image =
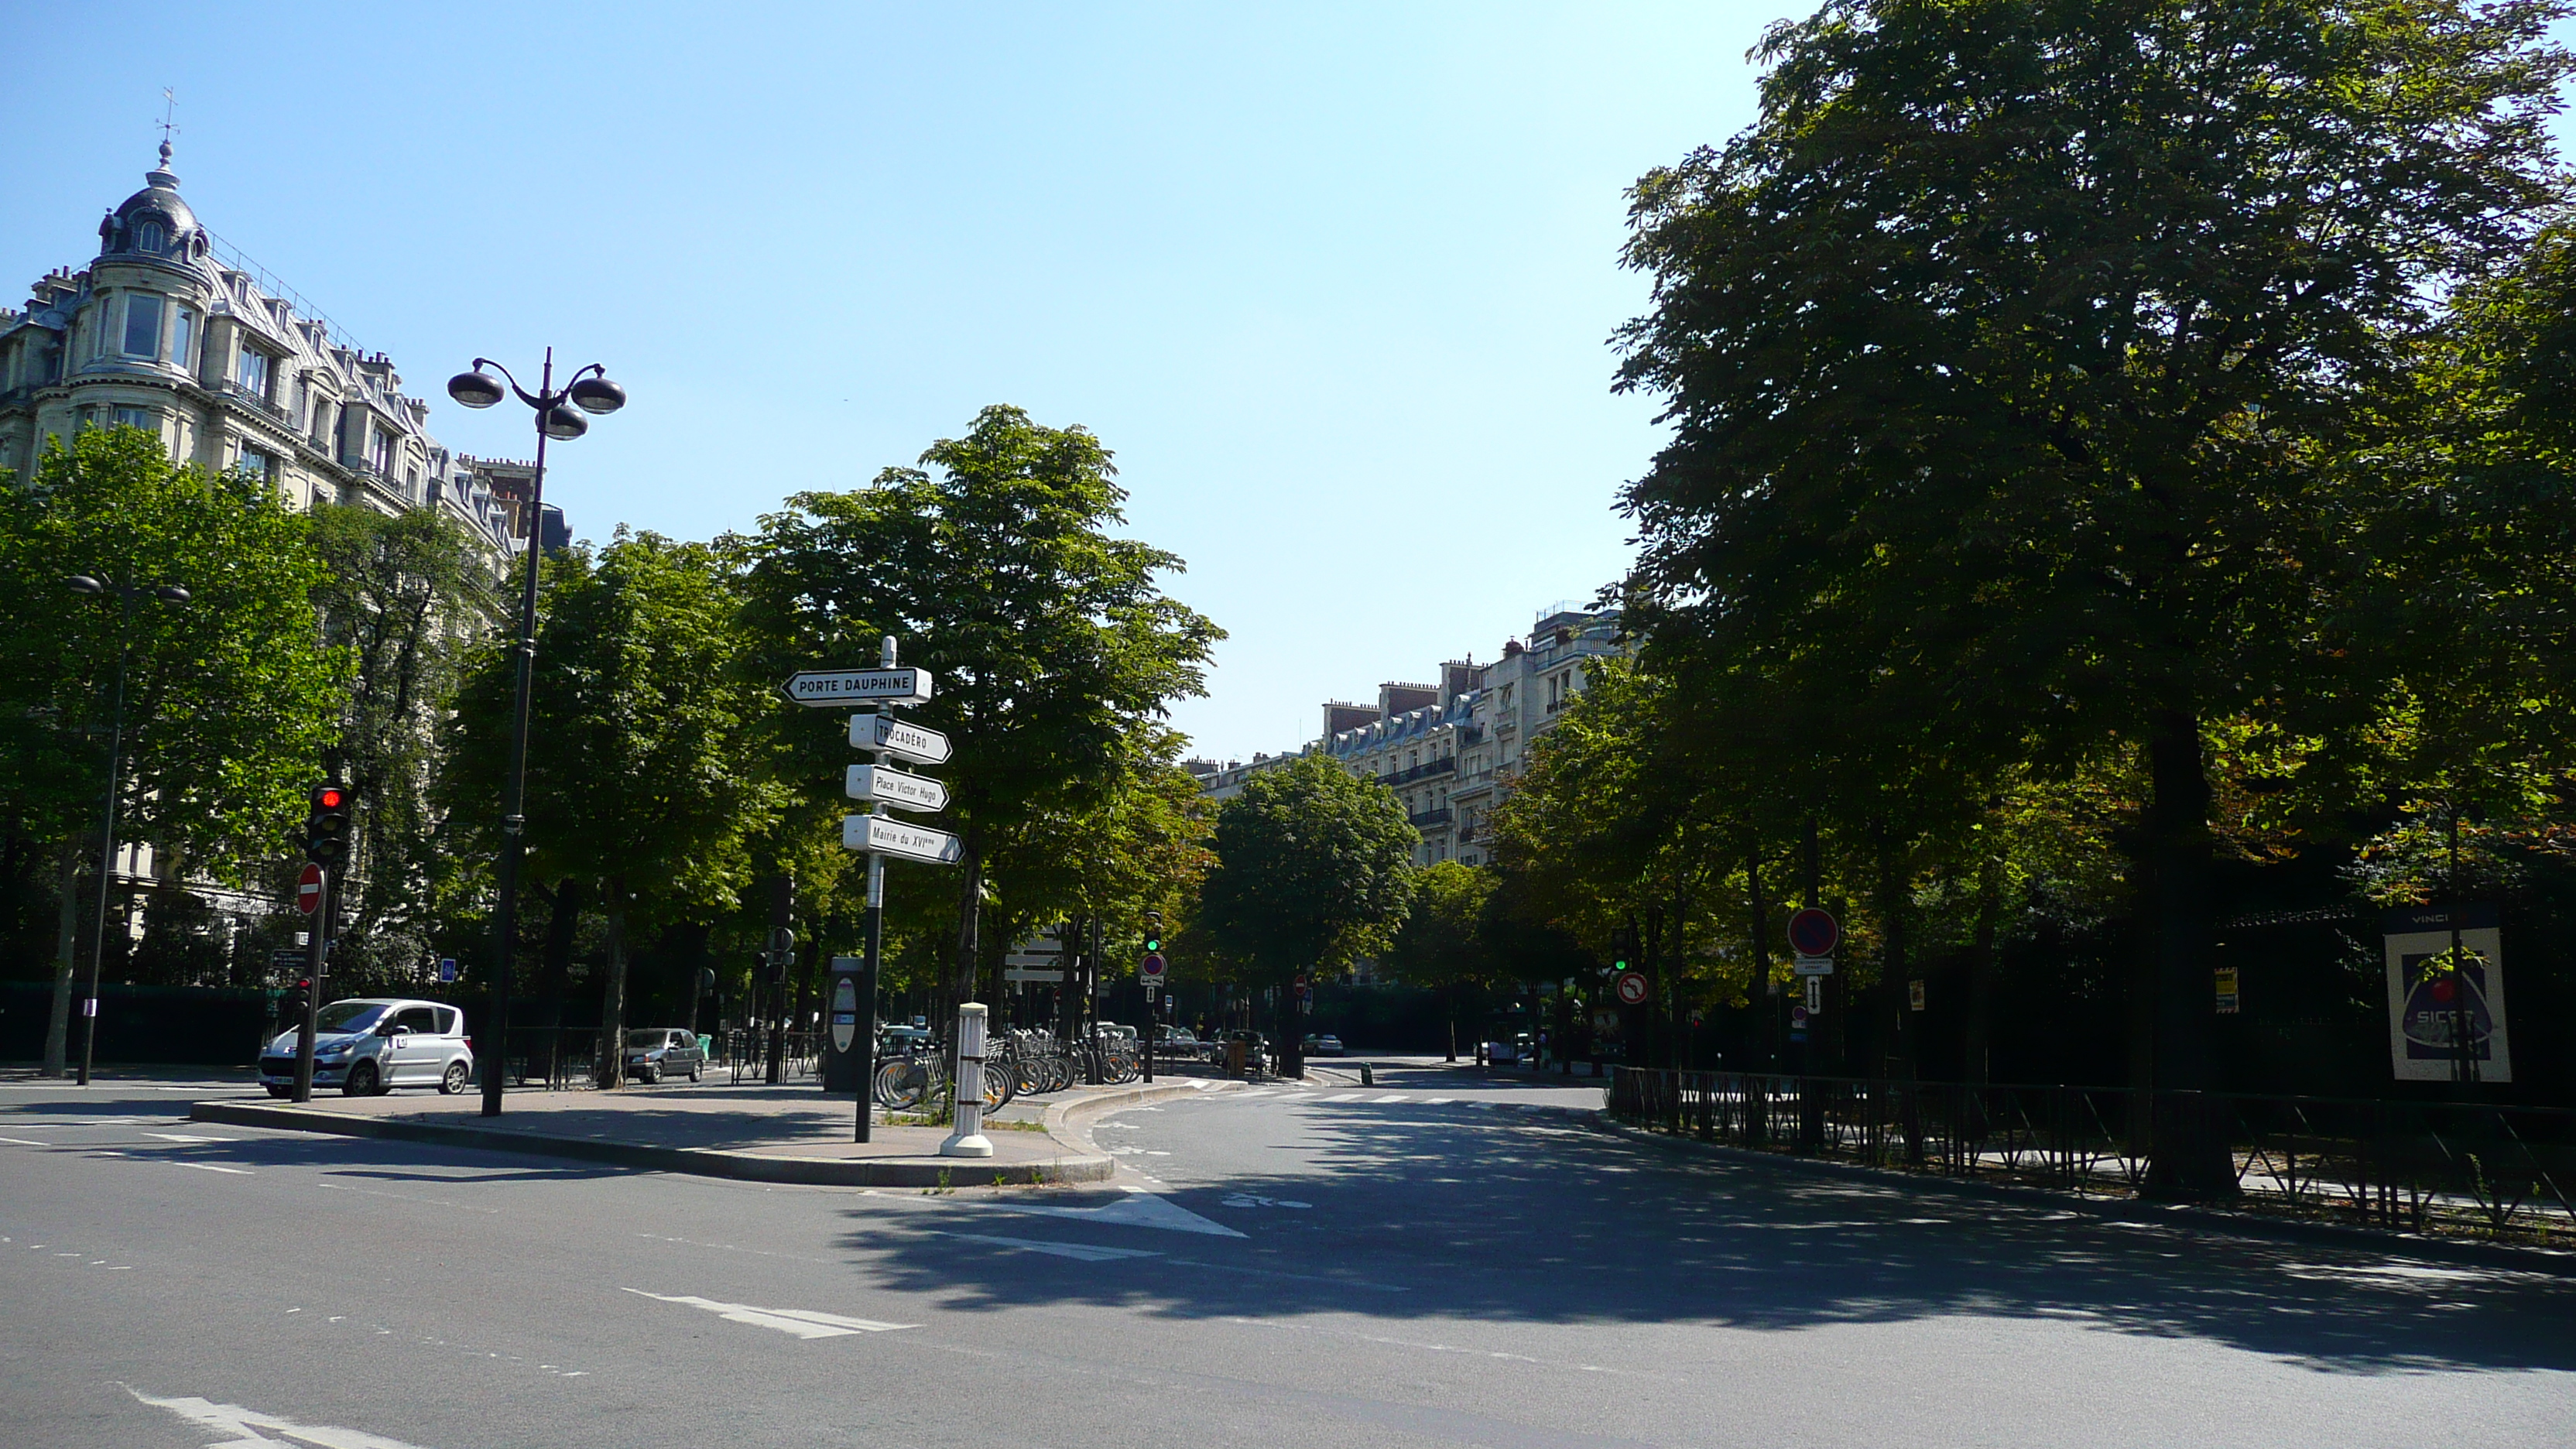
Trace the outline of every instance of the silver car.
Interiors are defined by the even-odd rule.
[[[705,1064],[705,1055],[695,1034],[680,1028],[631,1029],[625,1034],[625,1074],[647,1084],[657,1083],[667,1076],[684,1075],[692,1082],[700,1080]]]
[[[473,1079],[474,1060],[461,1009],[440,1003],[394,998],[359,998],[330,1002],[316,1016],[314,1088],[335,1087],[351,1096],[378,1094],[397,1086],[433,1086],[446,1095],[463,1092]],[[259,1062],[261,1083],[272,1097],[288,1097],[293,1090],[298,1032],[291,1029],[271,1041]]]

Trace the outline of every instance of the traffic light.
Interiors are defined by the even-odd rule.
[[[309,862],[332,867],[344,860],[348,852],[351,826],[350,807],[351,792],[344,785],[335,782],[314,786],[309,793],[309,811],[303,834],[304,853]]]
[[[793,930],[784,926],[773,929],[767,959],[770,981],[775,984],[783,981],[793,961],[796,938]]]
[[[312,980],[305,978],[297,981],[279,1001],[280,1017],[291,1019],[299,1019],[306,1013]]]
[[[1144,917],[1145,927],[1143,949],[1148,955],[1162,951],[1163,923],[1161,913],[1154,911],[1147,911]]]

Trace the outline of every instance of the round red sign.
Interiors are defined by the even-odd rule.
[[[1624,1005],[1637,1006],[1645,1003],[1650,993],[1650,985],[1646,976],[1640,972],[1630,971],[1618,976],[1615,986],[1617,997]]]
[[[324,874],[319,864],[308,863],[303,868],[298,881],[295,898],[296,909],[303,914],[312,914],[317,911],[323,894]]]
[[[1810,907],[1795,912],[1789,919],[1787,930],[1789,942],[1799,955],[1814,957],[1831,956],[1839,940],[1839,927],[1833,916],[1822,909]]]

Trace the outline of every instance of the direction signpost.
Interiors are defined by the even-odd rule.
[[[876,670],[810,670],[793,675],[782,688],[790,700],[812,708],[872,704],[875,713],[851,715],[849,743],[874,754],[874,764],[850,766],[845,783],[847,796],[870,805],[869,814],[844,816],[843,847],[867,854],[865,941],[853,1021],[845,1044],[838,1029],[839,1004],[835,1001],[835,1045],[857,1057],[855,1141],[871,1141],[877,991],[882,963],[884,861],[891,857],[944,866],[962,857],[962,842],[953,834],[896,820],[887,811],[935,812],[945,807],[948,796],[943,782],[890,768],[890,760],[937,765],[949,759],[953,749],[946,735],[893,718],[893,708],[927,702],[933,695],[932,671],[897,666],[897,643],[891,635],[883,637]],[[958,1088],[961,1122],[968,1086]]]

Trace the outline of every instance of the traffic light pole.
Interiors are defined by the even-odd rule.
[[[309,1104],[312,1096],[319,1005],[324,983],[327,943],[337,879],[329,870],[323,869],[320,895],[308,931],[305,973],[307,982],[303,1018],[299,1030],[292,1101]]]

